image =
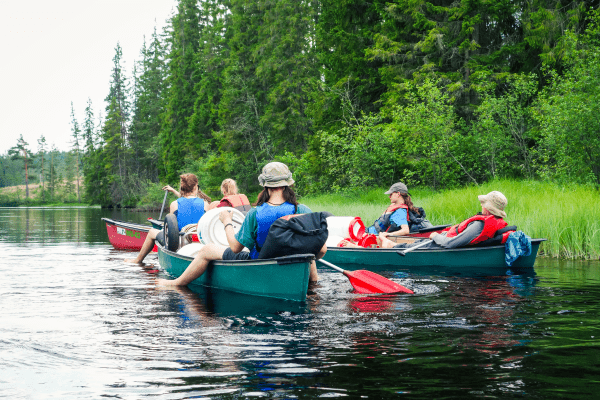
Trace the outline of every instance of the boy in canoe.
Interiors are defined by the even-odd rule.
[[[499,231],[506,227],[507,223],[503,219],[507,217],[504,209],[507,204],[507,199],[500,191],[493,191],[485,195],[479,195],[478,198],[482,208],[481,212],[469,218],[454,226],[447,228],[441,233],[434,232],[430,235],[431,243],[420,248],[424,249],[431,248],[455,248],[478,244],[495,237]],[[384,236],[380,235],[381,247],[386,248],[408,248],[421,241],[411,243],[396,243]],[[502,234],[507,234],[510,232],[506,232]]]
[[[295,193],[290,186],[294,183],[291,173],[285,163],[273,162],[266,165],[258,179],[260,184],[265,189],[258,195],[257,207],[252,209],[245,218],[238,233],[234,233],[232,214],[226,210],[222,211],[219,216],[226,233],[229,247],[215,244],[208,244],[202,247],[194,259],[179,278],[172,280],[158,279],[157,284],[171,286],[182,286],[187,285],[205,272],[210,262],[214,260],[244,260],[257,259],[261,248],[264,244],[271,225],[279,218],[290,215],[312,213],[308,207],[297,202]],[[311,263],[309,281],[318,281],[318,276],[315,261]],[[326,253],[326,246],[325,245],[315,257],[320,258]],[[242,251],[246,246],[250,251]]]

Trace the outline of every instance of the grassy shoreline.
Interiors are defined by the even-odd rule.
[[[600,255],[600,196],[598,190],[594,188],[574,185],[564,186],[548,182],[503,180],[497,180],[478,186],[472,186],[456,189],[439,191],[417,188],[410,190],[414,205],[425,208],[428,219],[435,225],[458,223],[482,210],[476,196],[494,190],[498,190],[505,194],[508,200],[506,221],[533,238],[545,238],[549,240],[540,246],[540,254],[551,257],[571,259],[598,259]],[[383,193],[389,188],[371,188],[359,193],[341,194],[330,194],[304,197],[300,200],[314,211],[328,211],[338,216],[360,216],[366,225],[370,225],[383,211],[389,204],[389,198]]]

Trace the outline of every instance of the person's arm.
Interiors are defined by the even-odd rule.
[[[162,190],[166,190],[173,193],[177,198],[181,197],[180,192],[179,192],[173,188],[169,185],[167,185],[163,187]]]
[[[402,208],[395,211],[390,217],[390,227],[386,231],[388,234],[393,232],[394,234],[399,236],[402,235],[406,235],[410,233],[410,230],[408,224],[407,215],[408,213],[406,209]]]
[[[223,224],[229,246],[233,252],[238,253],[243,250],[244,246],[235,238],[235,234],[233,226],[233,222],[232,220],[233,214],[228,210],[224,210],[219,214],[219,218]]]
[[[176,201],[172,201],[170,205],[170,213],[173,214],[177,211],[178,207],[178,202]]]
[[[482,232],[484,225],[484,221],[474,221],[468,225],[466,229],[458,235],[451,238],[447,238],[446,235],[440,234],[435,232],[430,235],[430,237],[434,242],[442,247],[447,248],[453,248],[462,247],[466,246]]]

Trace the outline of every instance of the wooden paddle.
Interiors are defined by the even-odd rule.
[[[402,256],[405,256],[407,252],[408,253],[418,248],[423,247],[426,245],[434,241],[430,239],[421,242],[411,247],[404,250],[400,250],[396,252]]]
[[[165,194],[161,208],[160,216],[159,217],[159,221],[160,219],[161,221],[163,212],[167,197],[169,191],[165,190]]]
[[[357,293],[365,294],[382,293],[401,293],[414,294],[413,291],[386,278],[382,276],[367,270],[347,271],[340,268],[331,263],[321,259],[319,260],[322,264],[346,275]]]

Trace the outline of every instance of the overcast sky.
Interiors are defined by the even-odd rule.
[[[119,41],[123,54],[123,63],[127,76],[131,77],[134,61],[139,60],[145,34],[148,42],[156,25],[159,32],[176,9],[177,0],[0,0],[0,42],[2,46],[2,57],[0,63],[0,154],[5,154],[9,148],[15,146],[21,133],[32,151],[37,151],[37,140],[44,134],[49,147],[54,143],[59,150],[68,150],[71,132],[70,115],[72,101],[74,106],[77,119],[82,125],[87,99],[91,99],[96,119],[100,110],[104,117],[105,99],[108,94],[114,49]]]

